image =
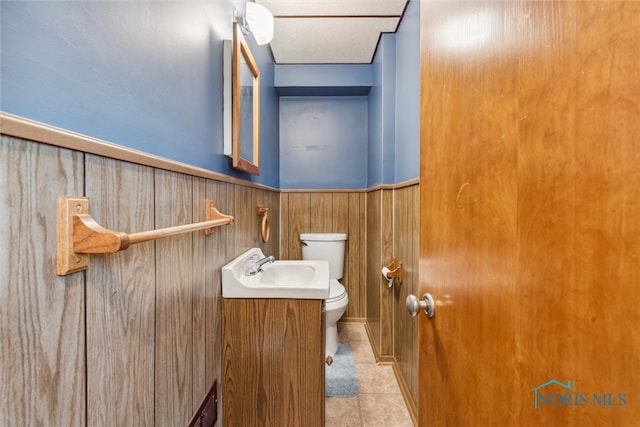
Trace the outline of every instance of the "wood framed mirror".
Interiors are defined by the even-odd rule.
[[[254,175],[259,175],[260,117],[260,76],[259,69],[237,23],[233,23],[232,75],[232,163],[233,167],[247,172]]]

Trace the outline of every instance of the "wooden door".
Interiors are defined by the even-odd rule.
[[[596,425],[636,425],[640,416],[640,92],[640,2],[447,2],[421,1],[421,158],[420,293],[432,292],[437,305],[435,318],[419,317],[419,420],[421,426]]]

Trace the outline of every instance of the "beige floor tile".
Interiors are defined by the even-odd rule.
[[[338,334],[338,341],[342,343],[346,343],[349,342],[349,337],[347,328],[346,328],[344,323],[342,323],[338,322],[337,326]]]
[[[349,344],[353,354],[356,364],[361,363],[375,363],[375,356],[369,342],[354,341]]]
[[[360,393],[357,397],[349,398],[335,398],[327,397],[325,401],[325,426],[330,427],[380,427],[391,426],[395,427],[414,426],[403,399],[391,365],[376,365],[375,356],[364,325],[338,322],[338,334],[340,342],[351,347],[353,353],[360,384]]]
[[[397,394],[401,393],[400,389],[398,385],[391,365],[382,365],[359,363],[361,364],[356,363],[356,367],[360,384],[360,393],[374,393]]]
[[[348,340],[352,342],[357,341],[363,341],[368,342],[368,336],[364,324],[342,323],[342,328]]]
[[[327,397],[325,400],[325,427],[360,427],[361,425],[358,397],[348,398],[343,398]]]
[[[365,394],[361,394],[359,397],[362,411],[363,427],[382,427],[386,426],[401,427],[413,427],[413,423],[401,395]]]

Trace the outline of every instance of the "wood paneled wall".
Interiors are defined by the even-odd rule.
[[[347,233],[347,237],[343,283],[349,296],[349,304],[343,318],[364,318],[366,314],[366,268],[365,264],[367,251],[366,238],[366,194],[361,192],[289,192],[281,194],[281,210],[280,259],[301,259],[301,245],[299,239],[300,233],[322,232]]]
[[[388,283],[381,274],[382,267],[389,264],[393,257],[393,190],[375,190],[367,193],[367,227],[368,241],[367,264],[367,321],[370,335],[374,342],[375,346],[374,350],[378,358],[389,358],[393,353],[393,288],[388,288]]]
[[[86,311],[87,345],[83,350],[87,358],[87,409],[87,423],[91,425],[135,423],[141,425],[153,424],[155,415],[154,400],[155,365],[154,361],[156,332],[155,309],[156,287],[155,250],[153,241],[131,246],[127,251],[106,256],[102,255],[90,256],[90,267],[86,272],[86,281],[81,284],[87,295],[85,302]],[[113,230],[138,231],[154,229],[154,169],[85,154],[86,194],[90,196],[90,212],[99,224]],[[45,196],[52,201],[60,194],[52,192]],[[82,272],[62,278],[66,280],[74,276],[83,277]],[[131,188],[140,189],[132,193]],[[55,251],[50,254],[55,259]]]
[[[285,259],[301,259],[299,234],[306,232],[346,232],[348,236],[344,283],[350,298],[349,306],[342,320],[365,319],[378,361],[395,363],[409,403],[415,408],[418,397],[417,390],[417,321],[407,314],[405,306],[406,296],[410,293],[417,294],[418,278],[419,190],[420,186],[416,183],[394,189],[380,189],[367,192],[287,192],[281,194],[281,229],[280,258]],[[389,288],[380,271],[383,266],[390,263],[394,256],[403,263],[404,275],[403,284]]]
[[[402,385],[409,396],[408,402],[414,415],[417,413],[418,387],[418,320],[407,313],[406,306],[406,299],[409,294],[414,294],[420,298],[419,289],[419,275],[418,254],[419,250],[420,186],[416,184],[394,190],[393,215],[393,239],[394,255],[403,265],[403,279],[402,284],[396,284],[394,288],[393,301],[393,350],[394,360],[400,373]]]
[[[367,205],[366,216],[367,235],[366,272],[366,281],[367,285],[366,294],[366,320],[370,338],[377,354],[380,352],[381,308],[381,298],[382,280],[378,266],[381,265],[382,259],[381,251],[382,229],[381,219],[382,199],[382,191],[368,192],[366,201]]]
[[[214,381],[221,377],[221,266],[249,247],[261,247],[265,253],[279,253],[279,239],[261,243],[256,205],[269,206],[273,237],[279,234],[279,193],[180,174],[4,136],[0,145],[0,202],[4,214],[0,219],[0,233],[9,243],[0,253],[0,355],[0,425],[185,425]],[[55,275],[56,231],[56,198],[60,195],[83,195],[90,197],[90,212],[99,224],[111,229],[134,232],[204,220],[204,198],[212,198],[221,212],[236,216],[234,225],[219,227],[210,237],[198,232],[135,245],[118,254],[92,255],[89,271],[62,277]]]
[[[3,240],[3,247],[0,251],[0,411],[0,425],[84,425],[86,421],[85,400],[86,373],[85,358],[85,281],[83,273],[60,278],[56,274],[56,197],[60,194],[83,194],[83,169],[82,154],[63,149],[2,137],[0,141],[0,206],[3,213],[0,217],[0,234]]]
[[[405,307],[406,297],[410,294],[418,294],[419,202],[419,186],[417,183],[392,189],[383,189],[367,192],[367,237],[368,241],[367,264],[367,327],[373,342],[377,359],[382,362],[393,362],[410,409],[415,413],[418,399],[417,380],[418,349],[417,345],[418,333],[417,320],[409,316]],[[393,288],[388,288],[388,283],[382,276],[380,269],[391,262],[395,257],[403,266],[403,280],[401,284],[395,280]]]
[[[0,286],[0,364],[5,380],[0,394],[0,424],[31,424],[37,421],[52,425],[111,424],[161,425],[182,424],[189,419],[215,379],[220,379],[221,317],[220,267],[247,248],[260,246],[266,254],[280,254],[280,258],[300,259],[300,232],[344,232],[348,234],[344,279],[350,300],[345,319],[366,319],[375,332],[375,345],[380,356],[394,358],[413,396],[416,374],[413,369],[412,324],[404,309],[405,294],[413,291],[412,273],[416,269],[410,241],[417,207],[410,194],[413,188],[370,192],[280,193],[171,172],[5,136],[0,147],[0,193],[6,215],[0,219],[0,231],[13,244],[0,254],[0,274],[7,278]],[[62,277],[55,275],[55,202],[58,195],[84,195],[90,196],[90,211],[99,224],[111,229],[134,232],[204,220],[204,198],[212,198],[221,212],[236,216],[234,225],[217,228],[212,236],[195,233],[135,245],[118,254],[92,255],[89,271]],[[404,285],[389,290],[379,271],[395,255],[405,265]],[[272,240],[261,243],[256,205],[269,206]]]

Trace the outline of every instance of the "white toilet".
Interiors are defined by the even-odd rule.
[[[325,303],[326,331],[326,356],[333,356],[337,350],[338,344],[337,322],[345,312],[349,301],[347,293],[344,287],[338,280],[343,277],[344,255],[345,243],[347,239],[347,234],[341,233],[304,233],[299,236],[302,244],[302,256],[303,260],[325,260],[329,262],[330,276],[330,294]]]

